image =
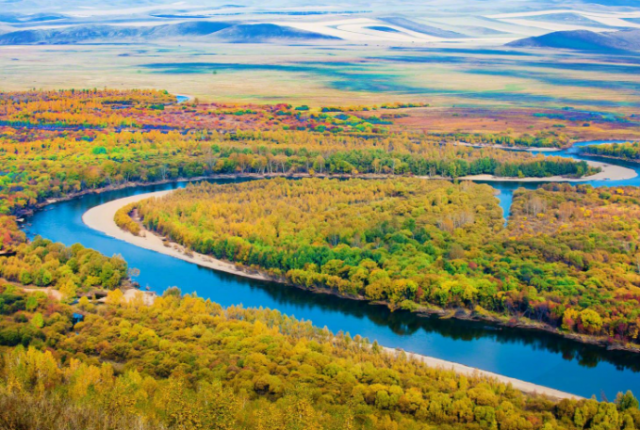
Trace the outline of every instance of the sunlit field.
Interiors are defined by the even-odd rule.
[[[370,104],[394,101],[427,101],[433,106],[455,106],[572,108],[625,113],[632,113],[640,103],[640,65],[635,57],[592,57],[587,54],[544,54],[501,48],[497,49],[420,47],[399,49],[385,46],[354,46],[343,44],[328,46],[291,46],[268,44],[191,44],[112,45],[0,46],[0,77],[6,90],[104,87],[117,88],[165,88],[174,93],[191,95],[207,101],[310,103],[316,105],[339,104]]]

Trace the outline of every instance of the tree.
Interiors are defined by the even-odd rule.
[[[639,400],[635,398],[631,391],[627,391],[627,392],[623,394],[618,392],[615,402],[619,410],[623,412],[629,409],[638,409],[640,406]]]
[[[580,321],[585,329],[589,333],[599,333],[602,327],[603,322],[601,316],[596,312],[590,309],[586,309],[581,311],[579,315]]]
[[[44,322],[43,315],[39,312],[34,314],[31,320],[32,325],[37,328],[41,328],[44,326]]]

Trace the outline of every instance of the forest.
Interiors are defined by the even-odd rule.
[[[128,270],[126,262],[119,256],[106,257],[94,250],[88,249],[79,244],[68,247],[38,237],[31,241],[14,244],[12,249],[15,254],[4,258],[0,258],[0,277],[6,280],[39,287],[52,287],[60,291],[67,300],[73,300],[81,293],[85,293],[95,288],[110,290],[120,286],[128,276]]]
[[[119,256],[107,257],[94,250],[85,248],[80,243],[69,247],[38,237],[28,242],[25,234],[20,230],[15,217],[0,214],[0,279],[33,288],[52,288],[58,290],[65,302],[71,302],[79,296],[93,293],[97,290],[110,290],[129,284],[129,270],[125,261]]]
[[[225,310],[215,303],[169,289],[149,307],[138,301],[124,302],[118,289],[110,293],[105,304],[96,305],[83,298],[76,308],[51,300],[41,293],[26,294],[6,283],[0,287],[0,340],[20,336],[20,344],[14,348],[1,347],[0,374],[0,426],[8,429],[31,428],[61,429],[80,428],[89,430],[125,428],[130,429],[330,429],[488,429],[513,430],[640,429],[640,411],[633,393],[619,394],[613,403],[584,400],[564,400],[556,402],[537,396],[525,396],[513,388],[490,379],[460,376],[450,371],[429,367],[400,353],[384,353],[375,342],[341,333],[335,334],[273,311],[231,307]],[[75,312],[82,312],[83,321],[73,320]]]
[[[439,133],[435,135],[472,144],[490,144],[499,145],[507,147],[530,147],[559,148],[566,147],[571,143],[571,139],[566,134],[555,131],[540,131],[533,135],[526,133],[519,136],[514,136],[510,134],[470,133]]]
[[[107,187],[117,187],[136,182],[144,183],[220,175],[405,175],[455,178],[480,174],[513,177],[545,177],[559,175],[578,177],[597,172],[585,162],[489,148],[472,148],[445,142],[427,134],[390,133],[383,135],[309,130],[294,124],[302,118],[275,115],[289,106],[266,106],[255,119],[238,120],[258,108],[244,107],[242,116],[231,108],[190,112],[202,106],[168,104],[166,92],[134,91],[91,91],[0,94],[0,159],[3,169],[0,179],[0,214],[12,214],[44,204],[47,200],[63,198]],[[281,128],[274,126],[290,120]]]
[[[637,162],[640,160],[640,142],[626,142],[622,143],[615,143],[607,144],[591,145],[580,147],[580,152],[586,155],[592,155],[615,158]]]
[[[96,288],[110,289],[123,284],[127,276],[126,262],[105,257],[80,247],[68,248],[39,239],[29,244],[15,221],[52,202],[88,193],[140,183],[150,183],[221,175],[296,176],[421,176],[454,178],[477,174],[542,177],[556,175],[580,176],[595,172],[585,163],[489,148],[471,148],[447,143],[428,134],[394,133],[374,134],[346,129],[348,123],[357,128],[359,124],[351,113],[419,107],[426,110],[425,104],[394,104],[378,107],[356,107],[358,111],[323,112],[322,108],[299,110],[290,105],[238,105],[192,102],[180,104],[167,91],[98,89],[67,90],[0,93],[0,255],[0,272],[5,279],[23,284],[64,289],[67,297]],[[311,130],[301,125],[329,117],[332,125],[341,125],[341,132]],[[390,122],[400,114],[382,114],[374,117],[383,122]]]
[[[496,381],[462,376],[384,352],[377,343],[342,333],[333,334],[270,310],[229,308],[171,289],[148,307],[139,296],[129,301],[122,295],[134,272],[119,255],[109,257],[77,244],[69,247],[38,237],[28,240],[20,228],[24,216],[58,200],[135,184],[220,176],[311,177],[297,180],[280,178],[223,186],[202,183],[157,202],[143,202],[138,208],[146,226],[200,251],[269,273],[306,288],[320,288],[412,310],[445,311],[459,309],[500,320],[536,322],[582,336],[605,336],[610,342],[636,342],[639,323],[636,288],[637,190],[624,188],[609,192],[560,186],[516,193],[513,216],[506,228],[490,186],[446,180],[477,174],[518,177],[581,176],[596,172],[587,163],[490,148],[473,148],[455,144],[464,136],[391,131],[405,109],[430,109],[426,103],[399,103],[345,108],[181,102],[165,91],[94,89],[0,93],[0,411],[0,427],[11,429],[204,429],[568,429],[640,429],[638,403],[631,393],[620,394],[614,403],[564,400],[560,402],[521,393]],[[537,134],[513,145],[537,138],[542,146],[564,146],[565,135]],[[128,207],[118,214],[117,223],[139,232]],[[473,142],[510,144],[499,135],[473,135]]]
[[[67,138],[27,142],[1,142],[0,159],[7,170],[0,180],[0,213],[12,213],[18,209],[35,206],[43,201],[89,190],[135,182],[151,182],[216,175],[291,175],[300,174],[323,175],[406,175],[456,177],[481,174],[518,177],[542,177],[558,175],[581,176],[595,172],[586,163],[551,157],[535,156],[492,149],[479,149],[457,146],[413,142],[405,136],[376,140],[342,137],[314,136],[305,132],[241,133],[234,135],[215,135],[200,137],[175,131],[164,133],[157,131],[137,133],[123,131],[117,134],[100,134],[91,139],[71,140]]]
[[[428,181],[407,178],[392,180],[279,179],[220,185],[200,183],[158,199],[149,199],[121,209],[116,220],[124,228],[135,223],[128,215],[135,207],[143,220],[143,226],[200,253],[239,263],[249,268],[262,269],[293,284],[311,289],[326,288],[339,294],[387,303],[391,306],[422,312],[465,309],[480,318],[550,327],[561,332],[600,337],[610,342],[637,344],[640,327],[640,301],[638,259],[640,220],[640,189],[629,187],[598,191],[590,186],[546,185],[537,190],[517,190],[507,227],[503,226],[502,213],[491,187],[467,182]]]

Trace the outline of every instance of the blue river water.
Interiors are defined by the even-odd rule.
[[[490,324],[432,317],[420,317],[404,311],[390,312],[386,307],[309,292],[269,282],[256,281],[208,269],[111,238],[84,225],[81,218],[88,209],[115,199],[137,194],[184,187],[184,182],[154,186],[145,186],[91,195],[52,205],[30,217],[25,230],[30,237],[38,235],[69,245],[79,243],[108,255],[121,254],[131,267],[140,269],[139,283],[159,293],[172,286],[177,286],[185,293],[196,293],[199,297],[209,298],[225,307],[232,305],[271,308],[336,332],[341,331],[375,340],[383,345],[460,363],[587,397],[604,395],[611,401],[618,392],[630,389],[640,395],[640,355],[582,344],[543,332],[494,326]],[[535,188],[541,183],[490,182],[499,192],[501,204],[507,216],[513,191],[521,186]],[[589,181],[594,186],[640,185],[640,177],[624,181]],[[552,155],[584,159],[573,148]],[[615,161],[635,169],[639,167]]]
[[[615,160],[579,155],[578,148],[582,146],[621,142],[623,141],[591,141],[589,142],[580,142],[576,143],[570,148],[555,152],[550,152],[532,151],[533,154],[543,154],[551,156],[557,156],[579,160],[590,160],[604,162],[629,168],[634,170],[640,172],[638,164],[619,160]],[[479,181],[487,184],[497,189],[499,193],[497,196],[506,218],[508,218],[512,201],[513,191],[520,188],[534,189],[547,182],[542,181],[513,182]],[[573,184],[588,184],[597,187],[626,186],[640,186],[640,173],[636,177],[624,180],[611,181],[607,180],[582,181]]]

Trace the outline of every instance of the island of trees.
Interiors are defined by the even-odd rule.
[[[603,144],[583,146],[579,148],[580,152],[586,155],[592,155],[625,160],[636,162],[640,161],[640,142],[627,142],[623,143],[619,143]]]
[[[482,144],[480,145],[490,144],[513,148],[523,147],[528,148],[562,148],[570,145],[571,139],[565,133],[554,131],[542,131],[532,134],[525,133],[519,136],[515,136],[505,133],[499,134],[477,133],[440,133],[435,135],[445,138],[472,144]]]
[[[262,270],[298,286],[312,289],[325,288],[345,296],[360,297],[419,312],[454,312],[463,308],[475,317],[553,329],[570,334],[598,337],[603,341],[637,346],[640,321],[639,268],[640,192],[637,188],[595,189],[589,186],[547,185],[535,191],[521,189],[516,192],[508,225],[503,227],[502,213],[491,187],[467,182],[428,181],[401,178],[390,180],[275,179],[223,185],[200,183],[158,199],[150,199],[123,208],[116,217],[121,226],[137,225],[127,214],[135,208],[143,219],[143,226],[193,250]]]

